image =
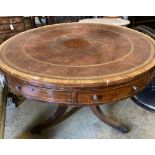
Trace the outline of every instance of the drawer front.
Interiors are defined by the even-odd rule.
[[[121,98],[130,96],[135,94],[144,88],[146,84],[147,77],[145,78],[144,78],[140,80],[137,81],[125,86],[118,88],[117,94],[118,98]]]
[[[54,90],[47,88],[39,87],[30,85],[16,80],[11,78],[7,78],[7,82],[10,88],[15,91],[21,94],[27,98],[30,98],[44,101],[56,103],[62,103],[71,104],[72,100],[72,96],[71,92],[65,91]]]
[[[103,103],[110,100],[115,96],[117,91],[114,89],[110,90],[101,91],[87,92],[77,92],[77,104],[88,104],[99,103]]]
[[[13,23],[20,23],[24,21],[23,17],[19,16],[12,16],[8,17],[0,17],[0,24],[10,24],[10,22]]]
[[[21,24],[12,24],[12,28],[14,29],[11,29],[9,24],[5,25],[0,25],[0,34],[8,33],[12,32],[10,33],[15,32],[19,32],[24,31],[24,23],[19,23]]]
[[[116,100],[125,98],[133,95],[145,87],[146,82],[146,78],[144,78],[142,79],[137,81],[129,84],[127,85],[121,86],[116,88],[108,89],[100,91],[93,91],[81,92],[77,92],[77,104],[94,104],[92,103],[100,104],[110,102]]]
[[[20,88],[18,90],[18,86],[16,84],[16,91],[20,92],[31,97],[41,100],[50,102],[59,103],[71,103],[71,93],[66,91],[57,91],[50,89],[44,88],[28,85],[24,85]]]

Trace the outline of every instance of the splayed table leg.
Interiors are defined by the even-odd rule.
[[[119,123],[108,117],[104,114],[99,106],[93,106],[95,105],[89,107],[91,108],[91,109],[96,116],[104,123],[112,127],[113,128],[114,128],[122,132],[122,133],[126,133],[130,131],[129,130],[126,126],[122,125]]]

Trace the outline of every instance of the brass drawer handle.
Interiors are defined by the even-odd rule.
[[[132,87],[133,91],[137,91],[138,89],[138,87],[136,86],[134,86]]]

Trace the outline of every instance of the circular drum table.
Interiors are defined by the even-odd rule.
[[[69,24],[64,24],[52,25],[38,28],[24,32],[13,37],[1,45],[0,52],[0,68],[6,84],[10,89],[19,93],[27,98],[34,99],[51,103],[59,104],[57,110],[53,116],[46,121],[34,127],[32,131],[40,131],[62,117],[66,110],[68,105],[79,106],[89,106],[94,113],[101,121],[122,132],[128,132],[128,128],[116,122],[104,114],[101,110],[99,106],[100,105],[132,96],[143,89],[151,82],[154,76],[155,54],[155,45],[153,40],[149,37],[139,32],[123,27],[98,24],[74,23]]]

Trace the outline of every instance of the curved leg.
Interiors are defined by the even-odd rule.
[[[50,126],[60,120],[66,111],[68,107],[69,106],[61,106],[59,105],[56,111],[49,119],[42,123],[36,126],[31,129],[31,133],[41,133],[41,130],[45,128]]]
[[[99,106],[90,106],[91,109],[96,116],[104,123],[112,127],[113,128],[114,128],[124,133],[126,133],[130,130],[128,128],[123,125],[122,125],[108,117],[103,113]]]

